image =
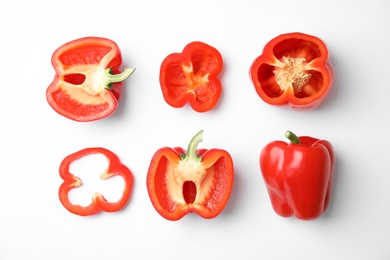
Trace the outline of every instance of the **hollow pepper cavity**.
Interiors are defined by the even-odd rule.
[[[110,116],[116,111],[119,100],[122,94],[122,83],[134,72],[135,68],[126,68],[121,72],[120,67],[122,63],[122,58],[120,50],[116,43],[109,39],[97,37],[85,37],[68,42],[57,49],[52,56],[52,65],[55,70],[55,76],[52,82],[47,89],[46,94],[47,100],[50,106],[59,114],[75,121],[84,122],[98,120]]]
[[[261,55],[255,59],[251,66],[250,75],[255,88],[258,94],[266,103],[278,106],[287,105],[296,110],[307,110],[316,108],[325,100],[331,90],[334,76],[334,71],[329,59],[329,54],[326,44],[320,39],[311,35],[296,32],[279,35],[266,44]]]
[[[133,176],[131,171],[126,166],[122,164],[117,156],[112,152],[104,148],[97,147],[95,148],[86,148],[65,157],[61,163],[59,170],[60,177],[64,180],[59,189],[59,199],[63,206],[71,213],[82,216],[87,216],[95,214],[100,211],[113,212],[120,210],[127,204],[131,194],[133,183]],[[74,162],[85,156],[91,155],[92,154],[102,154],[108,159],[108,166],[100,176],[101,179],[106,179],[115,176],[120,176],[123,178],[125,186],[121,198],[115,202],[110,202],[105,199],[103,195],[95,193],[90,204],[87,206],[76,205],[71,202],[68,196],[70,190],[80,187],[82,184],[82,180],[70,172],[70,165]]]
[[[232,159],[229,153],[224,150],[218,149],[197,149],[198,143],[202,141],[202,135],[203,131],[201,131],[193,137],[188,146],[188,151],[178,147],[174,148],[165,147],[158,150],[154,155],[151,161],[147,176],[147,190],[152,203],[157,212],[163,217],[169,220],[179,220],[188,213],[194,212],[206,219],[214,218],[221,213],[227,203],[232,190],[234,177],[234,168]]]
[[[169,105],[176,108],[181,108],[188,102],[194,110],[198,112],[207,112],[215,107],[220,97],[222,90],[222,86],[218,77],[223,67],[223,60],[219,51],[215,48],[202,42],[195,41],[188,44],[181,53],[173,53],[167,56],[163,61],[160,68],[160,84],[164,99]]]
[[[262,173],[270,198],[273,208],[278,215],[285,217],[294,216],[299,219],[306,220],[318,218],[328,208],[331,192],[335,158],[332,146],[330,142],[306,136],[299,137],[287,130],[286,136],[291,142],[290,144],[280,141],[271,142],[262,149],[260,157],[260,165]]]

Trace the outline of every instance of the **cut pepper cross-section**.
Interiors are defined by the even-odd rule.
[[[171,107],[179,108],[184,106],[188,102],[195,111],[200,112],[206,112],[214,108],[218,101],[221,94],[222,86],[218,76],[222,69],[223,65],[222,57],[218,50],[211,46],[201,42],[191,42],[185,47],[181,53],[173,53],[167,56],[162,62],[160,70],[160,84],[164,99]]]
[[[64,180],[59,189],[59,199],[63,206],[71,213],[82,216],[87,216],[95,214],[100,211],[113,212],[120,210],[125,206],[129,199],[131,194],[133,183],[133,177],[132,173],[125,165],[121,164],[119,158],[112,152],[104,148],[96,147],[92,148],[86,148],[65,157],[61,163],[59,170],[60,177]],[[78,160],[85,156],[91,155],[92,154],[102,154],[107,158],[108,166],[104,172],[100,175],[101,179],[106,179],[115,176],[119,176],[123,178],[125,186],[121,197],[118,201],[114,202],[107,201],[103,195],[96,193],[92,198],[92,202],[87,206],[76,205],[71,202],[68,195],[71,190],[80,187],[82,184],[82,180],[70,172],[70,166],[73,162]]]
[[[318,38],[313,36],[300,33],[282,34],[270,41],[264,48],[262,55],[255,59],[251,67],[251,78],[257,92],[262,99],[266,102],[273,105],[288,105],[294,109],[301,110],[312,109],[316,107],[326,98],[330,91],[333,83],[333,69],[330,63],[329,58],[328,50],[325,44]]]
[[[192,138],[187,151],[181,148],[162,148],[156,152],[151,161],[147,177],[147,188],[152,204],[160,215],[169,220],[178,220],[188,213],[194,212],[204,218],[214,218],[221,212],[226,205],[232,189],[234,174],[234,170],[232,158],[226,151],[218,149],[196,149],[197,145],[202,139],[202,131]]]
[[[56,73],[54,79],[47,89],[46,94],[47,100],[50,106],[59,114],[73,120],[83,122],[98,120],[109,116],[115,112],[117,108],[118,102],[122,94],[122,82],[134,72],[135,68],[125,68],[122,72],[119,68],[122,62],[121,53],[116,43],[108,39],[96,37],[85,37],[67,43],[60,47],[53,53],[52,60],[52,64]]]

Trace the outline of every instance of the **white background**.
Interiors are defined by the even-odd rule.
[[[0,20],[1,27],[0,56],[1,89],[0,168],[0,259],[158,259],[342,259],[390,259],[390,220],[389,113],[390,2],[383,0],[357,1],[287,1],[178,1],[169,0],[159,1],[8,1],[2,4]],[[147,195],[146,176],[151,157],[162,146],[187,146],[190,139],[202,128],[205,135],[198,148],[223,148],[232,155],[235,165],[235,184],[229,201],[224,211],[216,219],[206,220],[194,214],[173,222],[164,219],[155,211]],[[138,68],[124,85],[124,96],[115,115],[99,121],[87,123],[74,122],[57,114],[46,102],[45,92],[54,75],[50,57],[57,47],[69,41],[86,36],[98,36],[113,39],[121,49],[125,66]],[[333,195],[330,207],[322,217],[312,222],[279,217],[272,209],[259,168],[259,155],[262,148],[271,141],[284,140],[285,130],[328,140],[334,145],[336,161]],[[328,45],[335,70],[334,87],[326,102],[315,111],[299,112],[266,104],[257,95],[249,77],[249,67],[267,42],[277,35],[295,31],[316,35]],[[88,218],[70,214],[59,202],[58,189],[62,181],[59,176],[58,167],[64,157],[83,148],[96,146],[104,147],[116,153],[134,174],[135,181],[131,199],[126,208],[116,213],[103,213]],[[209,112],[200,114],[188,107],[175,109],[165,103],[159,86],[159,66],[168,54],[181,51],[185,45],[194,40],[202,41],[217,48],[224,58],[224,69],[221,75],[223,93],[216,108]],[[105,185],[120,186],[120,181],[107,181]]]

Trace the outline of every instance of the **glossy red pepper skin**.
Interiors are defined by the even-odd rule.
[[[277,106],[287,106],[297,110],[309,110],[318,107],[328,96],[333,84],[334,78],[334,71],[330,62],[328,49],[324,42],[320,39],[314,36],[296,32],[279,35],[266,44],[261,55],[255,59],[251,67],[250,72],[251,79],[257,93],[266,103]]]
[[[211,46],[201,42],[191,42],[185,47],[181,53],[173,53],[167,56],[163,61],[160,68],[160,84],[164,99],[169,105],[176,108],[181,108],[188,102],[194,110],[198,112],[207,112],[215,107],[221,95],[222,86],[218,76],[222,70],[223,66],[223,60],[219,51]]]
[[[111,115],[116,111],[119,100],[122,94],[122,87],[123,81],[133,73],[135,69],[126,68],[122,73],[120,69],[122,58],[120,50],[115,42],[105,38],[95,37],[85,37],[68,42],[57,49],[52,56],[52,65],[55,70],[55,76],[52,82],[47,89],[46,96],[49,105],[59,114],[75,121],[84,122],[92,121],[102,119]]]
[[[59,199],[63,206],[71,213],[82,216],[87,216],[95,214],[101,211],[110,212],[118,211],[124,207],[129,200],[131,194],[133,183],[133,176],[131,171],[126,166],[122,164],[117,156],[112,152],[104,148],[97,147],[95,148],[86,148],[77,152],[67,156],[61,163],[59,170],[60,177],[64,180],[59,189]],[[93,196],[91,204],[84,206],[72,204],[69,199],[68,194],[70,190],[80,187],[82,184],[82,180],[70,172],[70,167],[71,163],[85,156],[91,155],[92,154],[103,154],[107,159],[109,164],[107,168],[100,176],[101,179],[106,179],[117,175],[123,178],[125,185],[121,198],[115,202],[108,202],[101,194],[97,193]]]
[[[197,144],[201,141],[201,136],[202,132],[199,132],[192,140],[187,151],[179,147],[173,148],[165,147],[158,150],[154,155],[151,161],[147,177],[147,187],[149,196],[154,207],[159,214],[166,219],[174,221],[180,219],[190,212],[194,212],[206,219],[214,218],[222,212],[228,201],[233,186],[234,174],[234,167],[232,159],[229,153],[224,150],[218,149],[196,149]]]
[[[271,142],[262,149],[260,157],[260,165],[262,173],[270,198],[273,208],[278,215],[285,217],[294,216],[299,219],[305,220],[316,219],[328,208],[331,192],[334,167],[334,154],[332,145],[327,141],[305,136],[298,137],[301,143],[287,143],[280,141]]]

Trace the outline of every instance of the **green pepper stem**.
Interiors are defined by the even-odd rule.
[[[129,77],[134,73],[135,69],[136,68],[125,68],[123,72],[118,74],[111,74],[111,68],[107,68],[108,69],[105,69],[106,80],[107,78],[106,85],[109,89],[110,88],[110,84],[115,82],[119,82],[123,81]]]
[[[203,141],[203,135],[202,137],[203,131],[204,130],[201,130],[191,139],[189,144],[188,147],[187,152],[182,158],[183,161],[194,160],[199,162],[202,160],[202,156],[200,156],[196,155],[196,152],[198,144]]]
[[[292,132],[290,131],[286,131],[285,136],[287,138],[291,141],[292,144],[300,144],[300,140],[299,137]]]

